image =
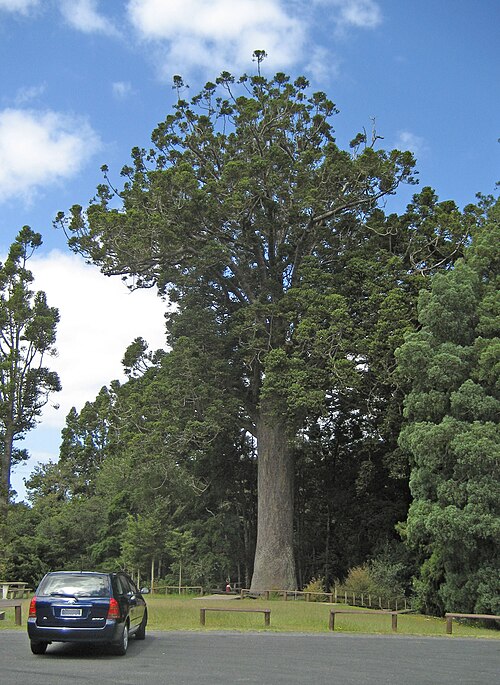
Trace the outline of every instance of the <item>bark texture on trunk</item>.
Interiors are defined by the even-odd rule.
[[[12,447],[13,441],[12,429],[8,426],[4,434],[1,464],[0,493],[0,505],[3,509],[7,507],[9,500],[11,477]]]
[[[250,591],[296,589],[295,562],[293,548],[293,513],[294,467],[285,427],[282,423],[274,421],[269,417],[261,416],[257,424],[258,468],[258,504],[257,537],[254,569]]]

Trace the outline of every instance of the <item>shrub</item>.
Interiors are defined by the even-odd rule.
[[[324,593],[325,591],[323,578],[312,578],[310,582],[303,588],[303,592],[320,593]],[[326,601],[327,597],[319,594],[312,594],[309,601],[318,602]]]
[[[404,564],[391,562],[386,559],[379,557],[368,563],[350,569],[346,580],[341,584],[336,583],[337,592],[341,594],[347,592],[348,596],[354,595],[359,598],[362,595],[366,596],[379,597],[386,601],[400,600],[404,595],[403,587],[399,577],[404,569]]]
[[[370,588],[371,594],[378,595],[389,598],[400,598],[404,596],[404,591],[401,579],[405,569],[404,564],[400,562],[392,562],[382,557],[377,557],[370,562],[369,567],[369,574],[371,583]]]
[[[370,570],[367,564],[365,564],[350,569],[345,582],[336,587],[338,591],[356,595],[367,594],[371,592],[372,582],[370,574]]]

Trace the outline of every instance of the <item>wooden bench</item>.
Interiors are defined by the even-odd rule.
[[[241,608],[235,608],[213,607],[205,607],[200,609],[200,625],[205,626],[206,619],[205,615],[207,611],[231,612],[250,613],[264,613],[264,618],[265,626],[268,627],[270,626],[270,619],[271,609]]]
[[[490,620],[495,620],[500,621],[500,616],[495,615],[477,614],[455,613],[445,613],[446,623],[446,634],[452,634],[452,622],[454,618],[460,619],[461,618],[469,619]]]
[[[0,610],[6,607],[14,607],[15,611],[15,621],[16,625],[22,625],[22,600],[5,600],[1,599],[0,602]]]
[[[396,611],[382,610],[367,610],[345,609],[339,609],[335,608],[330,610],[329,624],[329,628],[332,632],[335,628],[335,614],[345,614],[364,615],[368,614],[375,615],[379,614],[388,615],[392,616],[392,630],[397,633],[397,617],[400,612]]]

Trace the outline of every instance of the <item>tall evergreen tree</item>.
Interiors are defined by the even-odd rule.
[[[416,586],[421,607],[428,612],[460,611],[499,614],[498,570],[500,566],[500,435],[498,421],[500,414],[500,271],[500,200],[488,208],[486,222],[478,215],[478,227],[464,258],[451,271],[434,276],[431,290],[420,294],[419,313],[422,330],[410,335],[398,352],[399,375],[411,385],[405,401],[406,425],[400,435],[400,445],[409,454],[412,468],[410,483],[413,498],[405,530],[407,542],[417,553],[421,566]]]
[[[0,501],[4,507],[8,503],[12,465],[27,456],[24,450],[15,449],[15,441],[23,438],[27,432],[33,428],[52,392],[59,391],[61,387],[58,375],[44,366],[44,359],[55,352],[56,327],[59,319],[58,310],[48,306],[44,292],[33,292],[30,288],[33,277],[27,265],[29,259],[42,242],[41,236],[25,226],[20,232],[11,247],[5,263],[0,265],[0,414],[1,460]]]
[[[209,345],[213,363],[207,374],[217,373],[216,395],[222,408],[225,402],[243,430],[256,441],[258,456],[258,528],[252,589],[296,586],[293,540],[293,500],[294,486],[293,439],[309,412],[320,414],[328,397],[357,384],[361,366],[357,356],[354,328],[347,297],[336,289],[332,264],[375,229],[387,235],[387,250],[399,242],[397,249],[415,258],[419,248],[428,256],[427,236],[437,250],[450,238],[433,228],[416,235],[410,218],[405,225],[386,223],[377,206],[403,182],[412,182],[413,157],[409,152],[375,150],[376,135],[369,141],[364,133],[355,137],[349,152],[338,149],[330,122],[337,109],[324,93],[310,93],[308,81],[279,74],[269,80],[259,75],[235,79],[226,72],[189,102],[181,98],[182,80],[176,77],[179,98],[173,113],[153,131],[151,151],[133,149],[133,165],[124,168],[125,185],[119,195],[123,206],[115,209],[115,192],[108,183],[99,186],[97,199],[85,210],[75,205],[69,217],[58,215],[73,249],[100,265],[104,273],[131,276],[134,287],[156,286],[179,305],[169,322],[170,342],[186,375],[179,388],[196,416],[196,397],[204,382],[203,372],[192,369],[199,349],[206,353]],[[402,237],[409,234],[415,238],[415,248]],[[259,67],[264,54],[257,52]]]

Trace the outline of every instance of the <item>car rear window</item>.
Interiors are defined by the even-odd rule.
[[[49,575],[43,580],[37,593],[40,596],[70,596],[81,597],[85,596],[90,597],[110,597],[110,590],[109,577],[105,574],[94,574],[66,573],[64,574],[53,574]]]

